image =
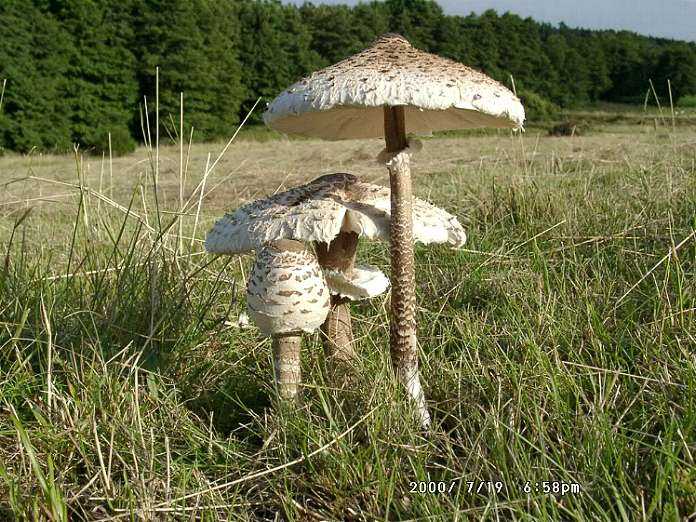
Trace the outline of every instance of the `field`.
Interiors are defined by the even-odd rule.
[[[252,328],[238,328],[251,255],[213,258],[203,251],[202,239],[215,219],[239,204],[331,172],[353,172],[372,182],[386,183],[386,169],[374,161],[383,145],[377,141],[326,142],[288,139],[253,131],[243,132],[229,144],[171,144],[143,148],[126,157],[29,155],[0,157],[0,519],[105,520],[685,520],[696,513],[696,126],[657,118],[600,118],[580,137],[553,137],[533,126],[523,135],[502,132],[429,138],[413,161],[416,193],[458,215],[470,237],[464,250],[419,246],[416,251],[422,376],[435,427],[429,436],[419,430],[410,404],[392,378],[389,360],[386,298],[353,306],[360,358],[349,386],[339,388],[325,376],[319,335],[305,337],[303,406],[294,410],[275,403],[269,341]],[[388,272],[387,244],[361,242],[359,258]]]

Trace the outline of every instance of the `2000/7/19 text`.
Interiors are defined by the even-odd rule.
[[[438,493],[451,493],[457,482],[455,481],[450,482],[438,481],[409,481],[410,493],[429,493],[433,494]],[[466,492],[474,494],[499,493],[505,488],[504,483],[500,481],[466,481],[465,486]]]
[[[409,481],[410,493],[429,493],[433,494],[438,493],[451,493],[457,482],[455,481],[450,482],[438,481]],[[491,492],[500,493],[504,488],[504,483],[500,481],[466,481],[465,486],[467,493],[478,494],[493,493]]]

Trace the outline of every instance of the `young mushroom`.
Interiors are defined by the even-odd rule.
[[[271,240],[286,238],[315,242],[319,263],[325,273],[332,296],[332,308],[322,328],[326,334],[325,349],[330,357],[341,360],[355,357],[348,301],[372,297],[385,291],[388,284],[386,277],[377,268],[354,265],[359,237],[388,240],[391,220],[390,192],[388,188],[363,182],[351,174],[339,173],[322,176],[309,183],[245,205],[217,221],[206,239],[206,249],[212,253],[229,254],[250,251]],[[466,234],[456,217],[422,200],[414,198],[414,239],[425,244],[444,242],[458,248],[466,242]],[[417,402],[423,424],[427,423],[428,416],[416,366],[404,381],[409,392]]]
[[[416,337],[415,274],[414,270],[412,193],[407,133],[429,133],[433,131],[482,127],[523,128],[524,110],[518,98],[509,90],[489,77],[462,64],[416,49],[401,35],[387,34],[376,39],[372,46],[336,64],[316,72],[294,84],[272,101],[264,115],[265,123],[281,132],[334,140],[378,137],[385,138],[392,197],[390,238],[392,291],[391,308],[390,347],[394,369],[409,390],[414,384],[409,381],[419,374]]]
[[[325,354],[332,364],[345,364],[355,360],[357,356],[354,346],[353,339],[352,323],[349,302],[370,299],[386,292],[389,286],[389,281],[385,274],[375,267],[364,265],[358,265],[354,263],[355,255],[346,262],[339,256],[342,251],[338,249],[341,233],[338,240],[331,243],[331,248],[325,243],[315,243],[319,263],[323,270],[332,295],[331,302],[331,309],[326,321],[322,326]],[[352,248],[357,246],[356,240]],[[351,232],[351,236],[357,235]]]
[[[250,317],[264,335],[272,336],[273,342],[274,370],[279,396],[283,399],[297,399],[301,380],[300,359],[302,332],[314,332],[325,322],[330,306],[330,295],[325,279],[314,254],[300,242],[285,239],[268,243],[259,250],[247,284],[247,308]]]

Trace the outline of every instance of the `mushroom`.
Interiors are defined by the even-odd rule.
[[[205,246],[209,252],[224,254],[242,253],[258,248],[266,242],[283,238],[315,242],[319,263],[325,274],[332,293],[332,308],[322,328],[326,334],[324,342],[326,352],[330,357],[343,360],[355,357],[348,301],[377,296],[386,290],[389,281],[377,268],[354,265],[359,237],[388,240],[390,231],[391,197],[388,188],[360,181],[356,176],[345,173],[323,175],[309,183],[245,205],[217,221],[207,236]],[[457,248],[466,242],[466,234],[456,217],[418,198],[413,198],[414,238],[423,243],[448,243]],[[425,406],[416,366],[413,386],[409,389],[418,403]]]
[[[292,85],[271,102],[263,118],[267,125],[282,132],[332,140],[381,137],[385,139],[391,190],[391,223],[390,240],[392,284],[390,346],[393,365],[400,380],[410,389],[415,384],[410,381],[418,376],[416,333],[415,281],[413,247],[412,193],[407,133],[428,133],[433,131],[481,127],[523,128],[524,110],[518,98],[509,90],[489,77],[462,64],[415,49],[403,36],[388,33],[376,39],[370,47],[336,64],[318,71]]]
[[[302,332],[313,332],[324,323],[330,308],[330,295],[325,279],[314,254],[300,242],[285,239],[267,243],[259,250],[247,284],[247,308],[250,317],[264,335],[272,336],[273,342],[274,370],[279,396],[283,399],[296,399],[301,381],[300,358]]]

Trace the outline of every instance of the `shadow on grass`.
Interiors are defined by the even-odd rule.
[[[236,377],[221,389],[203,394],[188,403],[188,408],[198,415],[204,415],[213,419],[212,423],[215,430],[226,437],[234,432],[237,438],[245,440],[253,444],[263,442],[250,427],[255,417],[263,415],[265,409],[271,407],[271,397],[264,391],[255,389],[248,383]]]

